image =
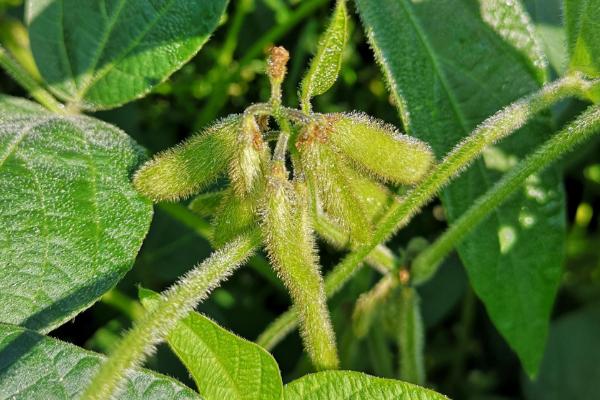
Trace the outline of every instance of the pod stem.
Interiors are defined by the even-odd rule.
[[[140,365],[153,350],[157,344],[163,340],[180,320],[188,315],[198,303],[205,299],[211,290],[230,275],[241,265],[246,261],[260,243],[260,236],[258,231],[239,237],[215,252],[207,259],[183,277],[173,286],[161,295],[162,300],[156,308],[147,312],[135,323],[133,327],[121,340],[94,376],[81,398],[85,400],[101,400],[115,398],[125,379],[130,370]]]

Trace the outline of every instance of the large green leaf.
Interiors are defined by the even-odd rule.
[[[580,71],[590,76],[595,77],[600,76],[600,0],[564,0],[565,22],[570,60],[569,66],[571,70]]]
[[[584,400],[597,398],[600,391],[600,337],[600,304],[596,304],[587,308],[568,314],[553,322],[550,333],[548,347],[537,378],[534,382],[524,377],[524,391],[527,399],[532,400]]]
[[[53,93],[77,107],[85,109],[103,109],[117,106],[142,96],[188,61],[201,48],[217,25],[225,9],[227,0],[204,0],[200,1],[178,0],[28,0],[26,4],[26,16],[29,26],[32,50],[39,69]]]
[[[428,389],[415,385],[395,380],[373,377],[359,372],[349,371],[328,371],[307,375],[288,384],[284,388],[285,400],[309,400],[332,399],[339,400],[362,399],[385,399],[408,400],[443,400],[447,397]]]
[[[23,400],[51,400],[73,399],[80,395],[103,361],[103,356],[55,339],[43,336],[37,333],[23,328],[0,323],[0,399]],[[173,379],[148,370],[138,369],[130,373],[118,398],[129,400],[175,400],[200,399],[200,396],[184,385]]]
[[[208,400],[242,400],[271,400],[277,400],[282,398],[283,386],[278,365],[275,360],[266,350],[255,344],[239,337],[221,327],[199,313],[193,312],[184,319],[180,321],[167,338],[167,342],[190,372],[201,394]],[[140,297],[145,307],[152,307],[159,299],[159,295],[149,290],[140,289]]]
[[[429,142],[440,158],[484,119],[511,102],[537,89],[539,85],[532,63],[525,58],[528,53],[514,48],[501,36],[480,15],[486,10],[470,0],[384,0],[376,2],[356,0],[368,36],[391,87],[406,128],[410,133]],[[475,291],[485,304],[491,319],[518,355],[529,373],[534,373],[542,356],[546,338],[548,321],[561,273],[565,225],[563,193],[558,170],[552,169],[539,176],[532,176],[524,187],[507,203],[491,212],[486,222],[473,231],[459,247],[459,252]],[[462,174],[441,196],[450,222],[455,220],[508,169],[545,139],[551,130],[546,119],[539,118],[512,137],[489,149],[481,160]],[[515,2],[501,2],[507,6]]]
[[[89,306],[118,282],[131,267],[148,228],[152,215],[151,205],[135,192],[130,182],[130,173],[144,157],[140,147],[120,130],[106,123],[84,116],[62,117],[46,112],[40,107],[27,101],[9,97],[0,97],[0,322],[22,325],[35,330],[48,331],[64,322]]]

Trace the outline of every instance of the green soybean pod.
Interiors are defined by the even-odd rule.
[[[333,218],[348,235],[351,242],[357,244],[366,243],[371,237],[372,231],[370,221],[366,218],[367,212],[351,186],[351,178],[348,173],[344,160],[337,155],[335,149],[319,140],[321,126],[317,125],[307,126],[307,131],[303,133],[302,142],[297,143],[303,170],[311,187],[317,191],[317,200],[324,212]]]
[[[317,259],[314,238],[309,220],[305,190],[301,188],[295,188],[287,179],[283,164],[275,167],[269,179],[263,200],[262,221],[261,226],[266,249],[271,263],[289,291],[300,320],[300,332],[305,347],[313,364],[317,370],[334,369],[339,365],[334,335],[327,307],[323,281]]]
[[[337,113],[325,115],[329,131],[328,139],[334,145],[359,168],[385,181],[395,184],[413,184],[419,182],[431,167],[434,157],[430,147],[425,143],[412,137],[401,134],[393,126],[374,119],[366,115],[358,113]]]
[[[232,115],[216,123],[201,133],[193,136],[179,145],[158,154],[145,164],[135,173],[133,181],[134,185],[139,192],[156,202],[163,201],[175,201],[189,196],[198,192],[217,179],[226,169],[235,152],[235,140],[241,117],[237,115]]]
[[[256,196],[238,196],[232,188],[228,188],[223,192],[221,205],[218,209],[212,222],[213,230],[212,242],[214,246],[218,248],[223,246],[241,234],[249,231],[257,225],[256,212]]]
[[[243,118],[236,140],[236,148],[234,156],[231,159],[229,166],[229,177],[232,185],[237,194],[241,196],[251,192],[262,175],[262,170],[268,158],[268,149],[262,138],[261,132],[258,124],[254,116],[250,115]]]

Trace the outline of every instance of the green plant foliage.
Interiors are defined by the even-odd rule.
[[[354,162],[356,166],[381,179],[396,184],[413,184],[418,182],[431,167],[433,160],[433,156],[431,150],[427,144],[409,136],[400,134],[393,126],[381,122],[362,114],[330,114],[326,116],[330,132],[328,137],[332,144],[339,148],[341,153]]]
[[[190,210],[199,215],[206,218],[213,216],[217,212],[225,194],[225,191],[218,191],[214,192],[206,192],[198,195],[190,202],[189,207]]]
[[[299,182],[295,188],[287,179],[287,173],[279,162],[275,162],[265,193],[262,215],[262,232],[268,254],[272,264],[288,289],[300,315],[301,325],[301,334],[307,351],[317,370],[337,368],[338,362],[335,338],[329,317],[324,290],[323,281],[319,268],[315,250],[314,238],[309,222],[308,210],[306,206],[305,190]]]
[[[482,21],[467,1],[429,1],[414,3],[406,0],[373,2],[357,0],[359,11],[409,133],[429,141],[437,155],[442,155],[458,143],[487,116],[514,100],[538,88],[538,80],[531,70],[531,62],[525,62],[522,53],[510,46],[488,25]],[[498,329],[517,353],[530,374],[535,373],[544,350],[548,321],[561,273],[564,236],[564,201],[558,173],[555,169],[538,176],[532,176],[522,190],[505,205],[494,210],[486,222],[472,232],[458,249],[474,288]],[[450,222],[455,220],[509,168],[544,139],[549,127],[546,120],[536,120],[523,129],[521,133],[489,149],[482,160],[461,175],[441,196]],[[475,37],[479,38],[476,44],[471,39]]]
[[[141,148],[120,130],[106,123],[84,116],[62,117],[49,113],[37,105],[24,100],[3,96],[0,100],[0,320],[45,332],[60,325],[89,306],[116,284],[131,267],[148,229],[152,214],[152,206],[135,192],[129,181],[131,172],[145,158]]]
[[[445,396],[419,386],[395,380],[373,377],[362,373],[351,371],[326,371],[307,375],[288,384],[284,387],[285,400],[309,400],[332,399],[340,400],[361,399],[386,399],[409,400],[439,400],[448,399]]]
[[[579,311],[567,314],[561,317],[552,324],[546,353],[537,378],[533,381],[523,377],[526,400],[533,400],[541,399],[548,400],[560,400],[564,399],[577,400],[583,400],[595,398],[600,389],[600,370],[597,365],[600,358],[600,338],[597,334],[600,330],[600,304],[593,304]]]
[[[0,399],[35,400],[49,399],[64,400],[77,398],[83,391],[105,357],[100,355],[26,329],[6,324],[0,324]],[[176,380],[145,369],[138,369],[131,372],[123,386],[125,390],[115,399],[132,400],[162,400],[166,399],[181,400],[202,399],[199,395]]]
[[[53,93],[77,108],[92,110],[111,108],[141,97],[183,65],[201,48],[217,25],[225,10],[227,0],[205,0],[197,3],[184,0],[162,1],[124,0],[120,2],[64,0],[29,0],[26,4],[26,17],[29,27],[32,49],[39,70]]]
[[[235,153],[235,140],[239,126],[240,116],[233,115],[216,123],[201,133],[192,137],[182,144],[158,154],[137,171],[134,178],[134,184],[137,190],[154,201],[173,201],[188,197],[200,191],[226,172],[229,162]]]
[[[277,400],[282,398],[283,386],[278,366],[274,358],[263,348],[228,331],[199,313],[193,312],[180,321],[167,337],[167,342],[192,375],[201,394],[207,400],[238,399]],[[161,299],[158,294],[147,289],[139,289],[139,295],[144,306],[150,309]]]
[[[300,98],[304,111],[310,111],[310,99],[326,92],[331,88],[337,79],[341,67],[344,49],[346,43],[347,35],[348,16],[347,13],[346,0],[338,0],[328,28],[323,34],[318,43],[317,51],[301,84]]]
[[[596,0],[564,0],[565,23],[567,34],[567,40],[570,57],[569,69],[573,71],[580,71],[591,77],[600,77],[600,26],[598,22],[600,19],[600,1]],[[600,99],[600,93],[596,93],[598,101]]]

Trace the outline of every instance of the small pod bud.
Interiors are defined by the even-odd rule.
[[[327,307],[323,281],[318,264],[315,249],[315,245],[303,191],[297,192],[294,187],[287,179],[287,174],[282,163],[274,163],[274,167],[268,182],[263,201],[262,220],[262,230],[267,252],[273,266],[290,292],[295,308],[300,316],[300,330],[304,345],[314,365],[317,370],[334,369],[338,366],[337,349]]]
[[[267,74],[272,81],[272,82],[281,83],[283,80],[287,71],[287,64],[289,60],[289,53],[284,47],[280,46],[273,46],[269,51],[269,57],[267,61]]]
[[[371,236],[371,226],[360,201],[350,187],[352,179],[346,174],[348,170],[345,160],[341,159],[332,147],[320,139],[323,134],[321,124],[312,124],[307,126],[305,131],[301,133],[300,141],[296,143],[301,155],[302,169],[311,185],[316,190],[317,200],[324,211],[332,217],[343,229],[349,236],[350,242],[359,244],[367,242]]]
[[[267,147],[263,140],[259,126],[253,116],[247,116],[242,119],[239,133],[237,137],[236,152],[231,160],[229,168],[229,176],[233,187],[237,194],[241,196],[251,192],[254,186],[262,173],[262,169],[267,157]]]
[[[228,243],[239,235],[249,231],[256,226],[257,222],[256,217],[256,196],[249,196],[239,197],[231,188],[224,190],[222,198],[222,202],[215,215],[213,222],[213,228],[214,228],[212,240],[214,246],[218,248]]]
[[[203,193],[194,198],[189,204],[188,208],[196,214],[206,218],[211,217],[217,212],[219,208],[223,201],[224,191],[218,191],[216,192],[209,192]]]
[[[180,144],[156,155],[136,172],[133,181],[134,185],[138,191],[156,202],[168,200],[175,201],[189,196],[199,191],[214,181],[224,172],[234,153],[235,147],[235,137],[241,116],[233,115],[215,124],[202,133],[194,136]]]
[[[400,134],[393,126],[375,120],[363,114],[347,114],[338,113],[325,115],[330,131],[329,140],[346,156],[350,159],[359,167],[383,180],[398,184],[413,184],[419,182],[431,166],[434,159],[430,147],[425,143],[412,137]]]

